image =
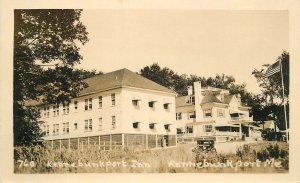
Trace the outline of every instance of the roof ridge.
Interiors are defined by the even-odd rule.
[[[130,71],[128,69],[124,68],[119,70],[122,72],[121,75],[121,86],[123,86],[124,82],[124,77],[125,79],[124,74],[125,76],[125,72],[126,70]]]

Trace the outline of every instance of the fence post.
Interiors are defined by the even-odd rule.
[[[61,148],[62,144],[61,139],[59,141],[60,145],[59,148],[61,152]]]
[[[77,144],[78,148],[76,149],[80,150],[80,142],[78,137]]]
[[[70,137],[69,140],[68,148],[70,151]]]
[[[125,147],[125,143],[124,145],[125,142],[125,138],[124,140],[125,136],[124,138],[124,133],[122,133],[122,149],[123,151]]]
[[[99,134],[98,141],[98,147],[101,151],[101,149],[100,136]]]
[[[110,135],[110,146],[109,148],[111,151],[112,147],[112,135]]]
[[[148,136],[149,135],[145,134],[146,138],[146,144],[145,145],[147,150],[148,148]]]
[[[157,133],[156,136],[155,140],[156,146],[155,146],[157,149],[157,139],[158,141],[157,137]]]

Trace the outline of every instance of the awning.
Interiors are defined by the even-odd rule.
[[[194,122],[186,123],[187,126],[199,125],[206,124],[211,124],[216,122],[212,120],[212,121],[198,122]]]
[[[138,95],[133,95],[132,98],[133,101],[141,101],[141,97]]]
[[[229,110],[230,114],[240,114],[244,115],[244,113],[238,111],[230,110],[230,112]]]
[[[162,100],[163,104],[171,104],[172,102],[171,101],[167,99],[164,99]]]
[[[148,101],[151,102],[157,102],[157,100],[152,98],[148,98]]]
[[[255,122],[253,121],[230,121],[231,124],[238,125],[240,124],[245,125],[249,125]]]
[[[213,126],[218,127],[239,127],[239,125],[229,124],[216,124]]]

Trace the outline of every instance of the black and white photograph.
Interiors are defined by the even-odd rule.
[[[91,173],[98,175],[149,175],[156,174],[169,176],[180,174],[184,181],[191,174],[201,177],[211,173],[222,179],[222,175],[240,175],[289,176],[295,173],[293,162],[297,155],[292,149],[299,149],[296,143],[295,129],[299,129],[297,118],[294,117],[298,109],[293,104],[296,91],[293,86],[296,75],[292,70],[298,66],[294,55],[295,49],[291,40],[295,27],[291,27],[291,12],[287,9],[201,9],[121,8],[87,8],[81,7],[55,8],[51,7],[13,8],[11,12],[12,27],[10,34],[12,38],[11,47],[6,47],[11,57],[9,74],[1,74],[1,83],[9,75],[11,83],[9,111],[1,109],[1,115],[10,117],[1,119],[1,130],[5,131],[3,122],[10,123],[11,129],[7,128],[2,140],[5,145],[5,138],[11,138],[9,163],[13,166],[11,172],[14,176],[31,175],[74,175],[83,173],[85,177]]]

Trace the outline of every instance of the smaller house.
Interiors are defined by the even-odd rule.
[[[194,140],[198,138],[215,137],[216,141],[221,142],[243,139],[246,140],[255,140],[261,138],[261,133],[258,127],[254,126],[252,117],[249,114],[250,106],[246,106],[242,104],[240,95],[230,94],[228,90],[210,87],[201,87],[201,82],[194,82],[193,86],[188,86],[188,95],[179,97],[176,98],[176,125],[178,137],[184,140]]]

